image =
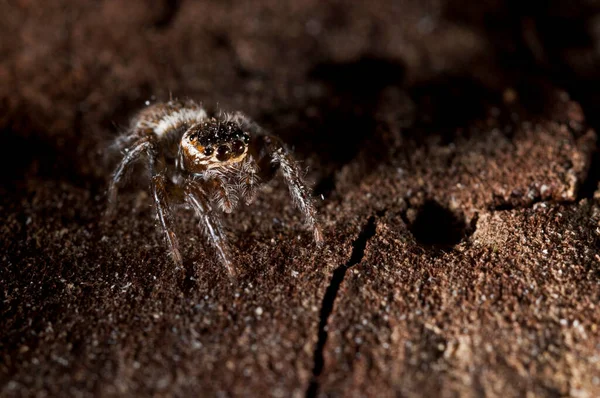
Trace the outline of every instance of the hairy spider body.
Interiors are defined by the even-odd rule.
[[[320,245],[323,240],[310,190],[304,182],[301,170],[279,138],[267,134],[256,124],[241,113],[230,114],[222,113],[210,117],[202,106],[193,101],[172,101],[151,105],[139,112],[135,117],[127,133],[116,140],[116,146],[125,153],[113,174],[108,189],[108,215],[114,215],[117,196],[117,186],[135,162],[144,158],[151,174],[150,184],[159,220],[166,237],[170,252],[178,268],[183,263],[174,226],[171,204],[186,204],[195,211],[201,230],[211,244],[221,262],[232,277],[236,272],[218,211],[231,212],[242,200],[248,205],[254,200],[259,183],[269,181],[279,168],[295,205],[303,213],[307,226],[312,229],[315,242]]]

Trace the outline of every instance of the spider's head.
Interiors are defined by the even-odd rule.
[[[234,122],[224,122],[213,118],[201,123],[194,125],[186,131],[181,140],[181,151],[183,163],[186,169],[191,172],[201,172],[213,168],[218,168],[242,161],[246,157],[250,140],[250,136],[245,132]]]

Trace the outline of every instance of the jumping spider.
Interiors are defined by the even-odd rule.
[[[320,245],[323,240],[310,190],[304,182],[301,170],[279,138],[267,134],[256,124],[241,113],[230,114],[222,113],[209,117],[203,107],[191,100],[181,101],[173,100],[146,107],[136,115],[127,134],[117,139],[115,145],[126,153],[113,174],[108,190],[108,216],[114,215],[117,196],[117,185],[136,161],[144,158],[151,175],[151,188],[159,219],[166,237],[172,257],[178,268],[183,265],[177,238],[174,229],[174,221],[171,210],[171,203],[189,205],[196,213],[202,231],[214,248],[217,255],[232,277],[236,274],[217,208],[229,214],[242,198],[247,205],[254,200],[259,183],[270,180],[279,168],[288,187],[294,203],[303,214],[307,225],[312,229],[315,242]]]

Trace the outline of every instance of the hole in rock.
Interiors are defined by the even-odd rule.
[[[455,213],[434,201],[427,201],[418,211],[411,223],[409,220],[409,228],[418,243],[422,245],[438,249],[450,248],[454,246],[467,236],[472,233],[472,228],[466,224],[462,216]]]

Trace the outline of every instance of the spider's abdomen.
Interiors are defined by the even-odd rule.
[[[150,131],[160,139],[173,138],[180,138],[183,133],[190,126],[201,122],[207,118],[207,113],[200,105],[191,100],[185,101],[173,100],[168,102],[151,105],[141,111],[135,119],[133,129],[139,131]],[[178,137],[170,137],[173,135],[178,135]]]

